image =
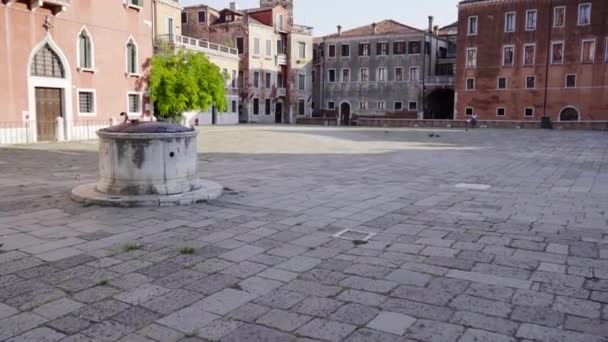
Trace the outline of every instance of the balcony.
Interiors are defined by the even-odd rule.
[[[283,66],[287,65],[287,55],[283,54],[278,54],[276,57],[276,65],[280,65]]]
[[[286,93],[287,94],[286,88],[277,88],[277,97],[286,97]]]
[[[313,34],[313,28],[308,26],[297,25],[293,25],[291,28],[291,33],[306,35],[312,36]]]
[[[4,5],[10,6],[13,2],[18,2],[27,4],[30,10],[33,11],[39,8],[44,8],[48,9],[52,11],[53,15],[55,15],[67,9],[67,7],[71,4],[71,0],[1,0]]]
[[[444,76],[429,76],[425,77],[425,85],[428,86],[452,87],[453,87],[455,83],[455,76],[451,75],[446,75]]]
[[[235,58],[239,58],[238,50],[230,47],[217,44],[185,36],[173,35],[160,35],[157,37],[156,44],[157,48],[167,45],[173,49],[177,49],[181,48],[193,51],[205,53],[207,55],[217,55]]]

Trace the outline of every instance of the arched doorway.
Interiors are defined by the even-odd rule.
[[[454,117],[454,102],[455,94],[453,90],[446,88],[432,90],[426,97],[424,112],[424,119],[435,119],[452,120]]]
[[[35,121],[34,141],[46,141],[58,139],[71,139],[70,131],[72,115],[72,95],[70,70],[67,59],[49,35],[33,49],[29,58],[28,69],[28,94],[29,112],[31,119]],[[63,127],[57,127],[57,117],[63,118]]]
[[[572,107],[566,107],[560,112],[559,121],[579,121],[580,119],[580,115],[577,109]]]
[[[349,103],[347,102],[343,102],[340,107],[340,119],[341,125],[346,126],[350,126],[351,111],[351,107]]]

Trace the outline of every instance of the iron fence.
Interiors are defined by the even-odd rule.
[[[59,141],[70,140],[88,140],[97,139],[97,130],[111,126],[111,119],[98,119],[90,120],[76,120],[67,122],[59,121],[26,121],[0,122],[0,145],[6,145],[25,144],[39,142]]]

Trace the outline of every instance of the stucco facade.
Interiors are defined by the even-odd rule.
[[[542,117],[549,117],[554,122],[569,121],[595,122],[608,120],[608,62],[608,2],[604,0],[547,0],[481,1],[461,1],[459,8],[459,26],[456,118],[465,119],[476,112],[481,120],[502,122],[513,121],[523,123],[540,121]]]
[[[0,97],[2,108],[0,115],[0,135],[6,137],[6,127],[13,128],[11,142],[29,142],[45,140],[82,138],[84,134],[90,135],[97,126],[108,126],[110,118],[119,119],[120,112],[129,112],[131,116],[144,116],[150,112],[145,95],[147,85],[146,78],[152,53],[152,24],[151,5],[147,1],[143,7],[127,5],[121,0],[102,1],[82,0],[78,1],[66,1],[63,6],[56,6],[54,2],[40,1],[41,7],[32,7],[32,1],[17,1],[0,4]],[[87,52],[83,55],[81,39],[85,39]],[[55,127],[52,122],[60,122]]]
[[[154,32],[156,36],[171,35],[182,35],[181,22],[181,18],[182,8],[180,0],[152,0],[154,7],[154,15],[155,19],[154,24]]]

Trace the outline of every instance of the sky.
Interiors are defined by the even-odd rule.
[[[386,19],[393,19],[408,25],[424,29],[428,27],[428,15],[434,16],[435,25],[444,26],[457,20],[457,4],[460,0],[294,0],[295,23],[314,27],[314,36],[320,36],[336,32],[336,26],[341,25],[346,30],[359,26],[366,25]],[[228,7],[230,0],[181,0],[184,6],[203,3],[218,9]],[[259,0],[238,0],[239,8],[250,8],[259,6]]]

